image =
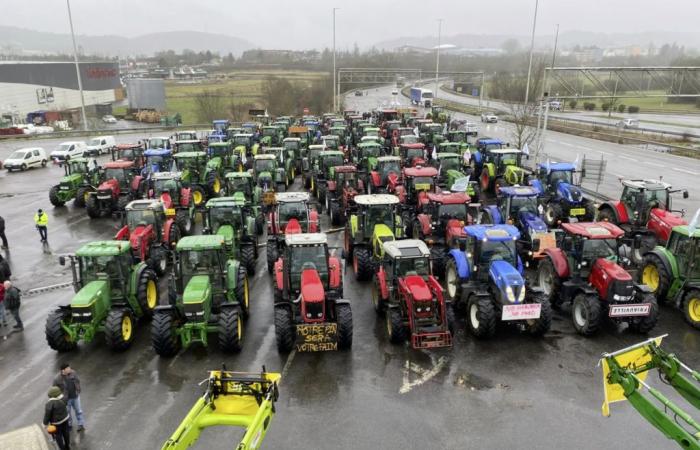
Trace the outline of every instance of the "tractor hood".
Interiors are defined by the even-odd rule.
[[[592,277],[594,272],[601,272],[600,275],[605,279],[610,280],[631,281],[632,279],[631,275],[614,261],[602,258],[595,261],[593,270],[591,275]]]
[[[303,232],[301,225],[298,219],[294,218],[293,218],[289,220],[284,229],[284,233],[287,234],[299,234]]]
[[[144,239],[151,233],[152,229],[151,225],[138,225],[134,230],[129,232],[129,238],[130,244],[133,250],[136,250],[140,248],[140,242]]]
[[[225,242],[227,246],[233,244],[234,232],[233,226],[229,224],[225,224],[220,226],[216,231],[216,235],[223,237]]]
[[[513,165],[507,165],[505,169],[504,177],[506,182],[511,185],[523,184],[525,172],[523,168]]]
[[[377,157],[367,157],[368,167],[368,168],[370,171],[375,169],[377,164]]]
[[[427,284],[424,279],[420,276],[416,275],[409,275],[403,279],[403,280],[412,296],[415,301],[423,302],[432,300],[432,294]]]
[[[547,227],[543,220],[538,216],[529,211],[524,211],[519,214],[519,219],[523,226],[528,232],[543,233],[548,232]]]
[[[62,185],[71,186],[79,184],[82,180],[82,174],[70,174],[72,175],[68,175],[61,178],[60,183]]]
[[[183,304],[202,304],[210,296],[211,290],[211,283],[208,275],[194,275],[189,281],[183,293]]]
[[[521,302],[524,298],[524,291],[525,287],[523,278],[517,270],[508,262],[502,260],[492,261],[489,270],[489,276],[498,289],[501,293],[504,299],[511,303]]]
[[[96,280],[88,283],[79,290],[73,298],[71,302],[71,308],[94,308],[95,304],[99,299],[109,288],[107,280]]]
[[[103,182],[99,185],[98,190],[112,190],[118,192],[119,190],[119,184],[118,180],[112,178]]]
[[[560,181],[557,185],[557,195],[565,200],[570,203],[579,204],[583,199],[583,193],[579,187],[566,182]]]
[[[302,301],[316,303],[325,301],[325,294],[323,284],[317,270],[308,268],[303,270],[301,277],[301,293]]]

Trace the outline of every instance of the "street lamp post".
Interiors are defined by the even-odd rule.
[[[435,82],[435,86],[434,99],[437,99],[438,95],[438,89],[439,67],[440,52],[441,40],[441,26],[443,19],[438,19],[438,44],[436,50],[436,67]]]
[[[77,78],[81,101],[81,113],[83,125],[83,129],[86,131],[88,130],[88,126],[86,118],[86,114],[84,97],[82,83],[81,75],[79,66],[78,55],[74,32],[70,4],[70,0],[66,0],[70,27],[73,47],[74,53],[74,60],[76,71]]]
[[[333,14],[333,108],[334,112],[337,112],[337,98],[339,94],[339,87],[337,93],[336,91],[336,41],[335,20],[336,14],[336,10],[341,8],[334,7],[332,12]]]
[[[538,4],[538,0],[536,0],[535,11],[533,19],[533,23],[531,41],[531,45],[530,49],[528,70],[524,103],[527,104],[529,99],[529,89],[531,74],[534,46],[535,33],[537,16]]]

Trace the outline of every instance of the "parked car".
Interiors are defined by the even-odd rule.
[[[66,160],[75,157],[81,157],[85,155],[87,151],[87,144],[83,141],[71,141],[62,143],[54,150],[50,153],[50,158],[54,160]]]
[[[399,92],[398,91],[397,89],[393,89],[391,93],[393,96],[397,96]]]
[[[498,121],[498,117],[493,113],[482,113],[481,116],[481,122],[490,123],[497,123]]]
[[[561,101],[558,101],[554,100],[549,102],[549,106],[550,110],[554,111],[558,111],[562,110],[563,105]]]
[[[105,123],[110,124],[115,124],[117,123],[117,119],[114,116],[110,115],[105,115],[102,117],[102,121]]]
[[[45,167],[47,163],[47,158],[44,149],[39,147],[33,147],[31,148],[25,148],[14,151],[3,163],[4,168],[11,172],[14,170],[19,170],[23,171],[32,167]]]
[[[98,156],[104,153],[110,153],[113,148],[116,148],[116,142],[114,136],[103,136],[99,137],[95,137],[90,140],[87,145],[87,149],[86,153],[90,156]]]
[[[639,128],[639,121],[636,119],[627,118],[617,122],[617,127],[621,127],[626,129],[633,128]]]

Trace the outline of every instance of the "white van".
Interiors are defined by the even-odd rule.
[[[85,155],[87,151],[87,144],[83,141],[71,141],[62,143],[54,150],[50,153],[50,158],[54,160],[66,160],[75,157],[81,157]]]
[[[14,170],[19,170],[23,171],[32,167],[45,167],[47,163],[47,158],[44,149],[39,147],[33,147],[31,148],[25,148],[14,151],[3,163],[4,168],[11,172]]]
[[[116,142],[114,136],[102,136],[100,137],[95,137],[90,139],[87,144],[87,155],[92,156],[98,156],[104,153],[110,153],[113,148],[116,148]]]

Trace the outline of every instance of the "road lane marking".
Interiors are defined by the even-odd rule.
[[[637,161],[636,159],[628,156],[622,155],[618,155],[620,158],[629,160],[633,161]]]
[[[417,364],[406,360],[403,376],[403,384],[398,392],[401,394],[405,394],[409,392],[414,388],[423,384],[437,375],[444,367],[447,362],[447,358],[443,356],[439,358],[436,362],[431,354],[433,366],[431,369],[425,369]],[[410,376],[411,372],[419,376],[414,381],[410,381]]]
[[[649,165],[657,167],[661,167],[661,168],[665,167],[665,165],[660,163],[649,161],[644,161],[643,164]]]
[[[292,363],[296,354],[296,349],[293,349],[290,353],[286,362],[281,372],[280,380],[278,382],[278,386],[281,385],[290,369]]]
[[[560,142],[560,144],[565,146],[572,147],[576,147],[576,145],[565,142]]]
[[[693,175],[700,175],[700,173],[698,172],[693,171],[681,168],[672,168],[672,170],[676,171]]]

